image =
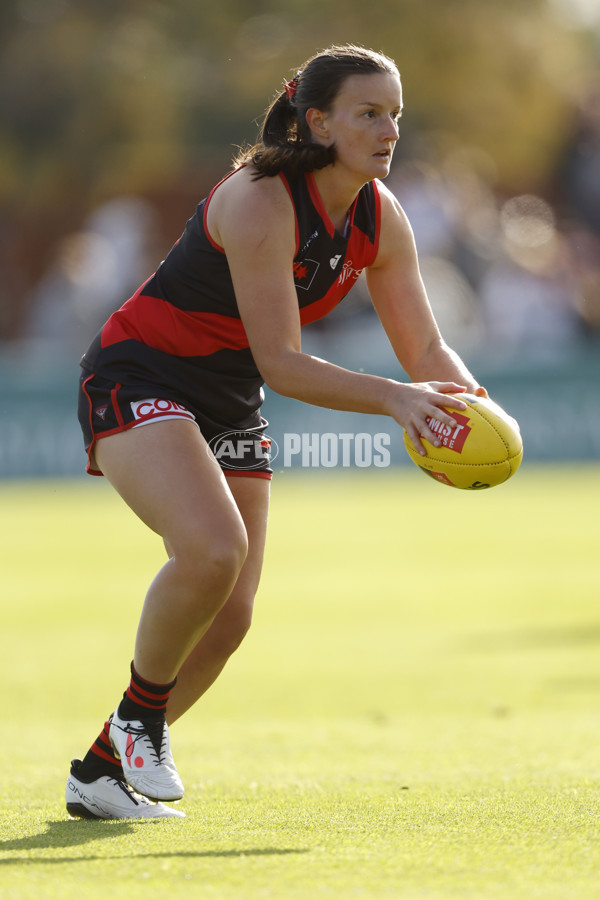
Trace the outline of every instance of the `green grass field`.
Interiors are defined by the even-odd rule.
[[[186,786],[185,819],[174,822],[70,822],[64,808],[64,787],[70,759],[85,752],[124,689],[141,598],[153,572],[163,561],[162,546],[99,480],[0,485],[2,533],[0,674],[3,688],[3,763],[0,775],[0,894],[1,898],[237,898],[360,898],[545,900],[600,897],[600,565],[598,561],[600,467],[557,468],[525,466],[510,483],[475,495],[447,489],[412,471],[373,470],[349,474],[282,474],[275,478],[268,555],[253,631],[211,693],[172,732],[174,755]]]

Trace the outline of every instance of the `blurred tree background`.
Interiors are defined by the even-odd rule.
[[[384,51],[397,61],[404,81],[405,109],[397,158],[416,156],[438,158],[464,147],[484,166],[497,197],[531,193],[557,203],[557,177],[573,136],[582,95],[598,61],[598,0],[381,0],[369,5],[362,0],[208,1],[186,0],[4,0],[0,8],[0,296],[0,339],[21,337],[30,311],[31,293],[66,241],[101,204],[123,196],[145,198],[156,212],[155,237],[160,259],[213,181],[227,172],[236,145],[254,140],[259,120],[272,95],[306,58],[331,43],[355,42]]]

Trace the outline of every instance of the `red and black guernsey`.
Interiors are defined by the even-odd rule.
[[[174,400],[193,410],[200,409],[215,420],[244,428],[253,425],[263,397],[263,381],[253,358],[241,319],[225,252],[212,239],[206,228],[206,212],[216,186],[208,197],[200,203],[181,236],[157,270],[122,307],[111,316],[82,359],[83,368],[109,380],[135,388],[153,387],[149,395]],[[376,181],[364,185],[351,208],[345,235],[335,230],[324,208],[311,172],[297,177],[280,176],[290,196],[296,216],[296,253],[292,264],[302,325],[326,316],[349,291],[363,268],[373,264],[377,254],[380,225],[380,201]]]

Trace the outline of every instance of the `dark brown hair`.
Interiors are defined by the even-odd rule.
[[[290,97],[285,89],[278,93],[266,112],[257,144],[240,152],[234,160],[234,166],[253,165],[256,177],[273,176],[284,170],[293,175],[322,168],[334,162],[336,157],[335,145],[325,146],[313,140],[306,118],[306,113],[311,107],[326,112],[330,110],[346,78],[358,74],[391,74],[399,76],[397,67],[393,60],[382,54],[356,45],[331,46],[315,55],[303,65],[294,78],[295,94]]]

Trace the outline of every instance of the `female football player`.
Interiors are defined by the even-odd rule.
[[[421,280],[412,232],[401,206],[381,182],[390,171],[402,109],[401,81],[394,61],[359,46],[332,47],[308,60],[278,94],[266,114],[258,144],[237,158],[233,169],[197,207],[182,236],[149,280],[109,319],[82,359],[80,415],[92,474],[105,476],[135,513],[164,540],[169,559],[151,582],[141,611],[127,691],[83,760],[73,760],[66,793],[68,811],[73,816],[109,818],[183,816],[163,802],[181,799],[184,789],[171,755],[168,726],[187,711],[212,684],[248,630],[263,559],[271,476],[261,409],[263,383],[282,395],[329,408],[387,415],[406,430],[416,448],[424,454],[421,438],[439,444],[427,425],[428,416],[455,425],[447,407],[461,411],[466,405],[449,393],[484,391],[439,333]],[[326,315],[344,297],[364,268],[372,301],[395,354],[412,383],[351,371],[302,352],[301,326]]]

